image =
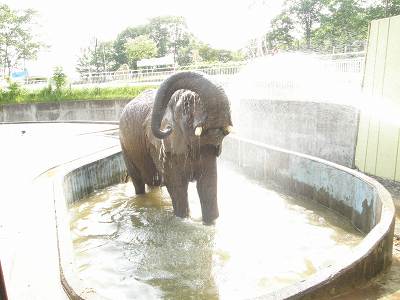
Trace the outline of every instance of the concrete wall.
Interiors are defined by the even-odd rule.
[[[309,102],[243,99],[234,105],[234,126],[238,135],[291,150],[312,155],[326,159],[348,167],[354,167],[354,159],[358,120],[358,110],[352,107],[336,104]],[[0,122],[45,121],[117,121],[123,108],[128,102],[127,100],[102,100],[100,101],[69,101],[65,102],[9,105],[0,106]]]
[[[338,104],[295,101],[280,101],[244,99],[240,101],[238,112],[235,116],[234,123],[237,134],[243,137],[290,150],[315,156],[352,168],[354,167],[355,148],[358,129],[358,109]]]
[[[16,105],[4,105],[0,106],[0,122],[45,121],[114,121],[119,120],[119,117],[123,108],[130,100],[98,100],[96,101],[67,101],[47,103],[22,104]]]
[[[389,193],[376,181],[358,172],[318,158],[300,154],[244,139],[238,138],[230,138],[225,141],[222,158],[235,164],[240,171],[263,184],[273,184],[284,193],[291,193],[303,196],[310,201],[316,201],[342,215],[351,222],[354,226],[367,235],[353,253],[335,265],[321,271],[314,276],[302,282],[267,295],[266,299],[326,299],[339,294],[352,287],[366,282],[391,264],[392,256],[392,243],[394,231],[394,218],[395,210]]]
[[[126,168],[121,154],[117,153],[108,157],[107,159],[93,162],[79,168],[75,169],[64,177],[63,189],[68,206],[97,190],[104,188],[108,186],[122,182],[126,177]]]
[[[362,172],[393,180],[400,181],[400,84],[399,80],[400,76],[400,16],[372,21],[370,26],[364,78],[363,83],[363,92],[366,103],[365,107],[361,112],[356,155],[355,160],[356,165]]]

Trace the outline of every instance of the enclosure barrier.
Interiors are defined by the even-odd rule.
[[[262,183],[274,183],[287,193],[294,193],[305,197],[311,201],[317,201],[349,219],[352,224],[367,235],[349,256],[336,264],[319,271],[312,277],[269,294],[262,296],[262,299],[319,299],[339,294],[353,287],[366,282],[390,265],[392,257],[392,244],[394,225],[394,207],[389,193],[376,181],[358,172],[324,160],[251,141],[235,137],[228,137],[224,143],[223,159],[233,162],[240,171]],[[66,166],[57,175],[54,185],[54,195],[56,207],[58,237],[62,283],[69,296],[74,299],[103,299],[96,292],[89,288],[78,277],[73,265],[72,245],[69,229],[68,206],[94,190],[123,181],[126,173],[119,147],[100,152],[92,157],[83,159]]]
[[[269,143],[273,141],[275,146],[323,158],[348,167],[353,168],[357,134],[358,130],[358,109],[348,106],[336,104],[308,102],[275,100],[271,98],[243,98],[232,103],[237,106],[233,111],[234,126],[238,135],[260,142]],[[87,122],[98,121],[109,121],[118,122],[122,110],[129,100],[100,100],[98,101],[71,101],[47,103],[39,103],[12,105],[0,105],[0,122],[44,122],[83,121]],[[254,128],[262,128],[262,130],[254,130]]]
[[[172,74],[178,71],[197,71],[202,72],[222,82],[227,82],[235,75],[239,73],[244,66],[252,60],[234,63],[230,63],[206,66],[193,66],[174,68],[161,68],[134,70],[95,72],[88,72],[80,74],[80,79],[70,81],[71,87],[90,87],[102,85],[106,86],[134,84],[158,84]],[[323,62],[323,67],[327,70],[337,72],[346,76],[353,75],[362,77],[364,66],[364,52],[357,52],[353,53],[348,53],[343,57],[335,55],[316,55],[315,58],[320,58]],[[25,88],[41,88],[47,86],[49,80],[43,79],[28,79],[23,83]]]

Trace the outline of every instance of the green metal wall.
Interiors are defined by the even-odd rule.
[[[369,33],[365,70],[363,84],[363,95],[372,102],[371,109],[367,109],[368,105],[361,109],[359,125],[359,130],[356,151],[355,163],[357,168],[366,173],[393,180],[400,181],[400,16],[372,21],[371,23]]]

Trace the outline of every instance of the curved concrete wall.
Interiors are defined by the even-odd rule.
[[[280,101],[261,99],[241,99],[234,119],[235,127],[240,136],[286,149],[319,157],[354,169],[354,161],[357,136],[359,111],[354,107],[331,103],[324,103],[297,101]]]
[[[126,177],[126,171],[121,152],[120,147],[114,147],[102,151],[90,157],[85,157],[71,163],[58,167],[55,171],[51,171],[55,176],[53,191],[56,215],[58,247],[61,283],[69,298],[74,299],[104,299],[92,289],[85,287],[85,283],[80,280],[74,265],[74,260],[73,247],[70,229],[69,208],[74,202],[79,200],[96,190],[115,184],[122,182]]]
[[[274,182],[286,193],[299,194],[312,201],[317,201],[342,215],[361,231],[367,234],[352,256],[318,273],[310,279],[267,296],[276,299],[294,299],[298,298],[319,299],[339,294],[349,288],[366,282],[392,263],[392,243],[394,231],[395,209],[390,195],[379,183],[363,174],[345,167],[318,158],[239,138],[231,138],[226,140],[222,157],[234,163],[243,173],[263,183]]]
[[[288,101],[261,99],[242,99],[233,104],[235,108],[234,125],[240,136],[298,152],[316,156],[348,167],[353,168],[358,127],[358,119],[359,111],[353,107],[336,104],[298,101]],[[0,122],[43,121],[118,121],[122,109],[130,100],[100,100],[96,101],[69,101],[50,103],[22,104],[18,105],[0,105]]]
[[[266,299],[319,299],[339,294],[349,288],[367,281],[391,264],[394,223],[394,209],[390,194],[376,181],[360,173],[324,160],[235,137],[227,138],[224,145],[223,158],[236,164],[241,171],[261,182],[275,182],[286,192],[299,194],[328,206],[350,220],[356,227],[367,234],[355,251],[338,263],[318,272],[311,278],[265,296]],[[60,263],[62,270],[61,278],[66,291],[75,299],[101,299],[93,290],[85,289],[84,283],[79,281],[73,266],[72,244],[69,236],[68,205],[92,191],[95,186],[100,187],[121,181],[126,174],[118,148],[99,154],[98,159],[75,162],[75,166],[71,166],[60,176],[55,185],[55,198],[59,237]]]

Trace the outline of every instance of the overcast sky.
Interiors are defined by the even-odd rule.
[[[198,1],[180,0],[145,0],[141,1],[123,0],[104,1],[94,0],[71,0],[67,1],[47,0],[2,0],[13,9],[35,9],[40,16],[36,19],[41,26],[41,38],[50,48],[45,53],[41,53],[37,62],[29,65],[31,73],[51,72],[54,66],[61,65],[68,73],[73,72],[81,48],[88,46],[95,37],[101,40],[114,40],[118,33],[128,27],[146,23],[149,18],[164,15],[177,15],[185,17],[190,31],[201,40],[217,48],[237,49],[243,46],[247,40],[264,32],[270,21],[279,11],[282,0],[270,0],[268,6],[262,4],[264,0],[202,0]]]

